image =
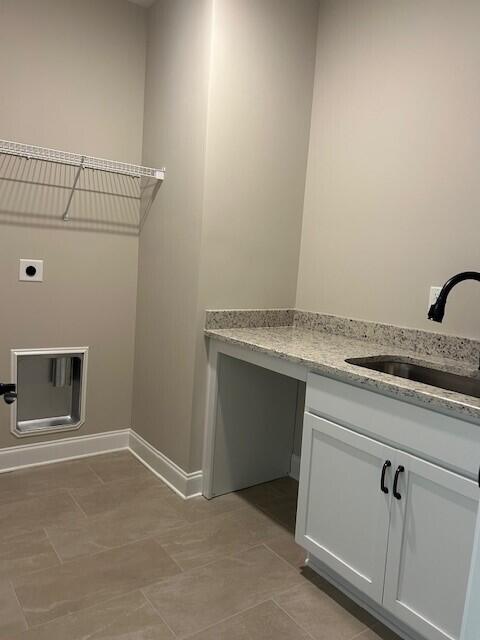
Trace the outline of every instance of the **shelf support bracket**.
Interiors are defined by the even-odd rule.
[[[141,217],[139,223],[139,234],[142,229],[147,217],[154,200],[160,187],[163,181],[158,179],[152,190],[149,200]],[[142,201],[142,195],[141,198]]]
[[[77,185],[82,171],[84,168],[84,163],[86,157],[82,156],[72,187],[67,203],[65,211],[63,215],[63,221],[69,221],[69,211],[71,204],[75,191]]]

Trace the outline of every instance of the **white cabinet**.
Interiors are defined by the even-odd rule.
[[[298,542],[325,565],[377,603],[396,618],[429,640],[455,640],[459,639],[471,560],[479,496],[479,489],[475,482],[320,417],[305,413],[296,537]]]
[[[391,485],[392,471],[395,467],[395,450],[366,437],[309,414],[305,414],[303,436],[299,499],[297,514],[297,539],[302,546],[352,584],[378,602],[382,600],[391,504],[390,495],[381,491],[381,475],[384,463],[390,461],[390,466],[385,468],[385,482]]]
[[[472,554],[480,487],[474,482],[410,455],[399,453],[396,462],[405,469],[399,476],[398,493],[402,499],[392,499],[392,507],[385,583],[384,606],[398,618],[427,638],[434,640],[444,640],[448,638],[459,638],[461,627]]]

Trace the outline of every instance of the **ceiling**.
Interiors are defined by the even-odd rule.
[[[130,0],[130,2],[132,2],[138,5],[145,7],[149,7],[153,5],[155,1],[156,0]]]

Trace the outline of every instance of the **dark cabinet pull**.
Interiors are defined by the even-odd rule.
[[[399,477],[399,475],[405,471],[404,465],[400,465],[397,469],[395,475],[393,489],[393,493],[394,497],[398,500],[401,500],[402,496],[401,495],[398,491],[397,489]]]
[[[381,491],[386,494],[390,493],[388,489],[385,485],[385,477],[387,469],[391,467],[392,465],[391,461],[390,460],[386,460],[384,464],[382,469],[381,480]]]

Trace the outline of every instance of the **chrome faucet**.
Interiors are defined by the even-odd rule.
[[[428,319],[441,323],[443,320],[445,312],[445,307],[449,293],[458,284],[466,280],[473,280],[480,281],[480,272],[470,271],[465,272],[453,276],[444,284],[435,303],[431,305],[428,314]]]

